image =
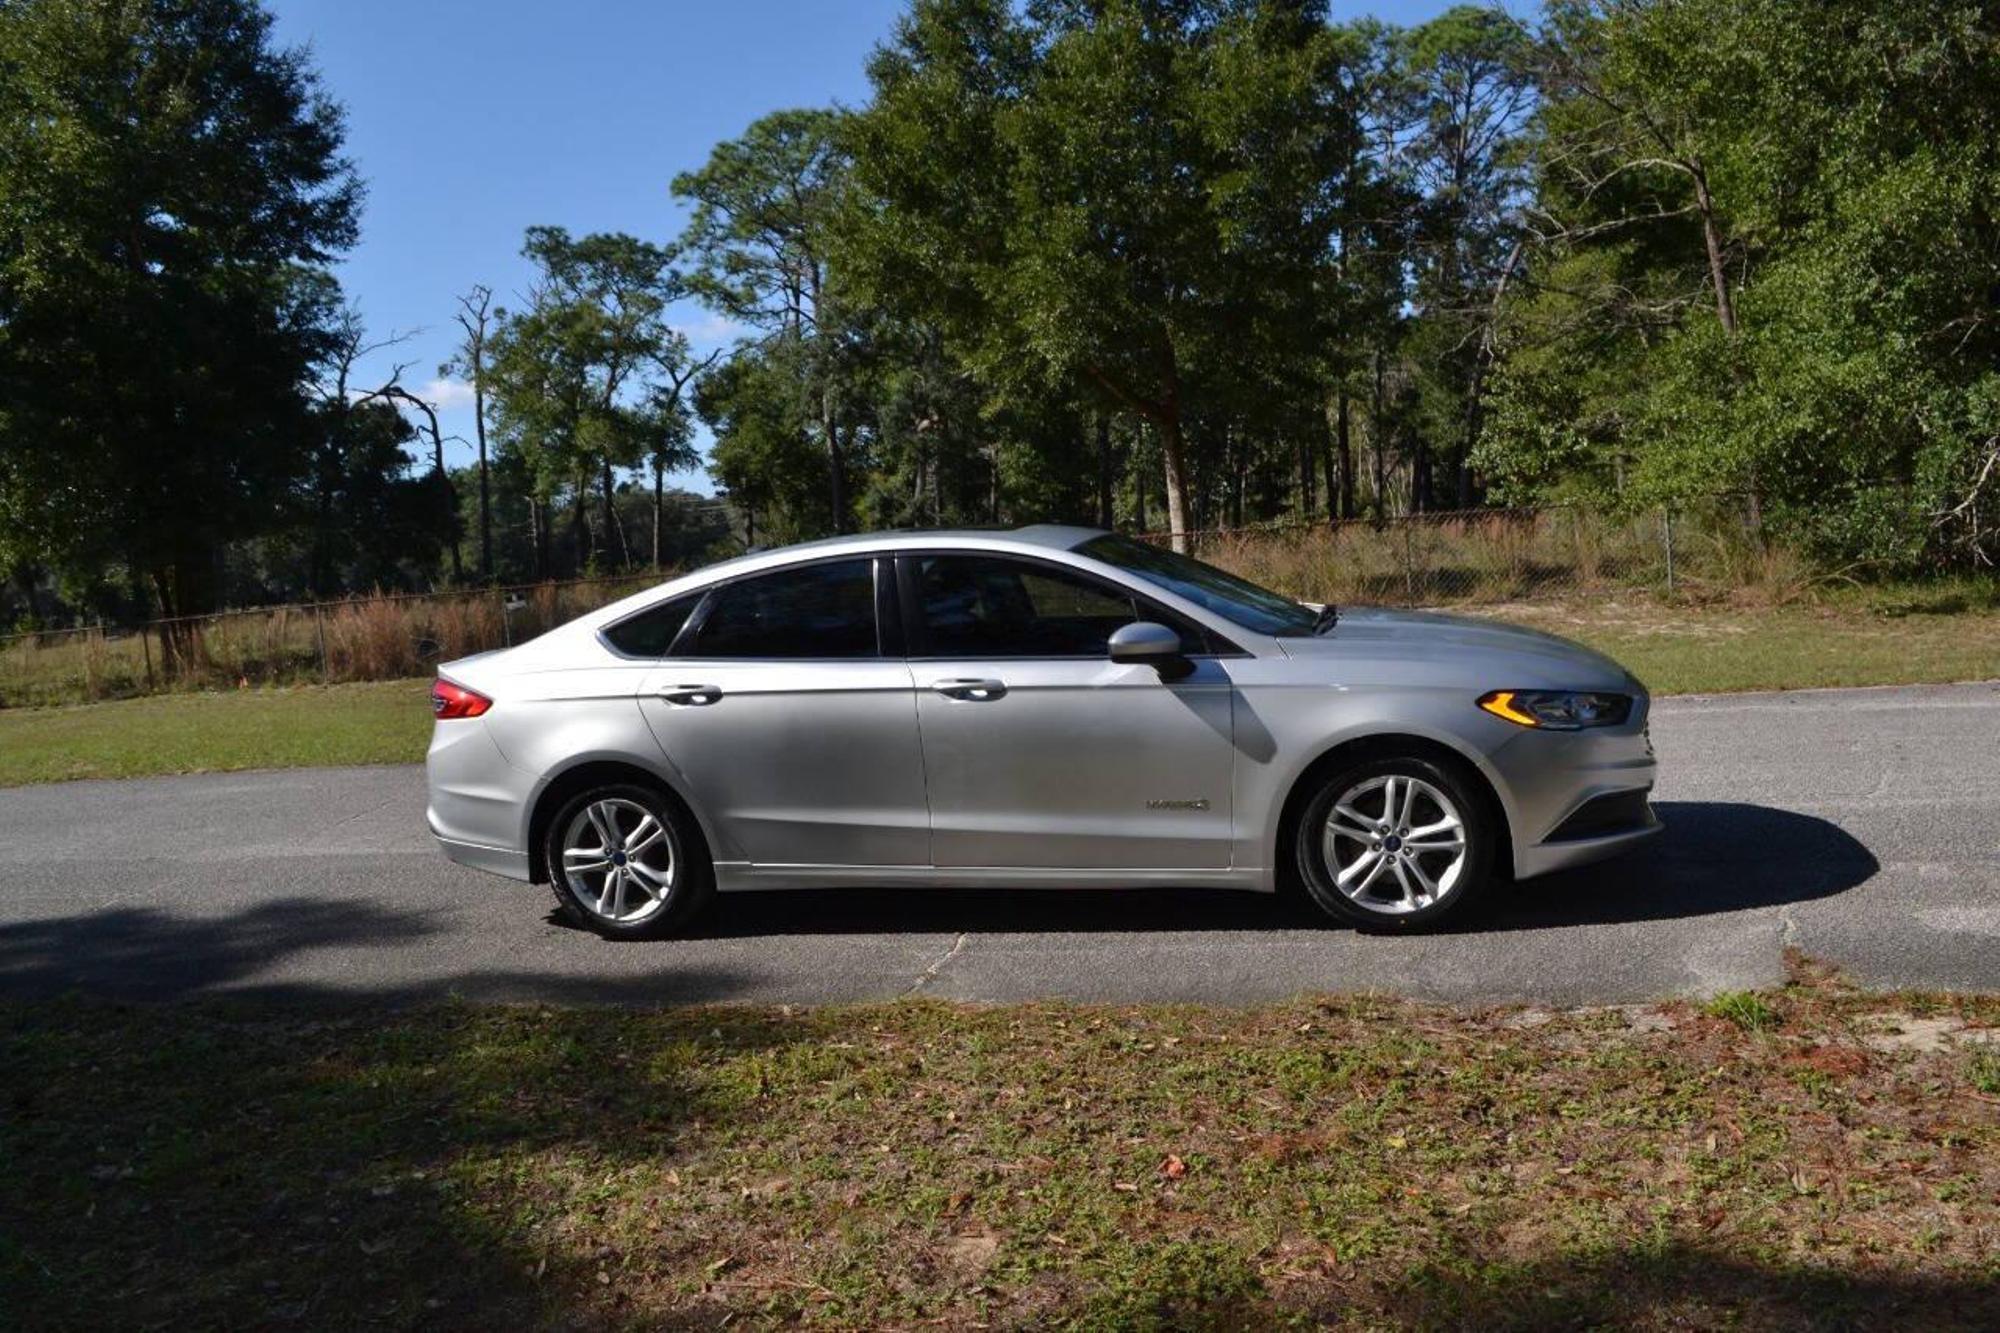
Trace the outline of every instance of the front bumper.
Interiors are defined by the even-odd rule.
[[[1617,855],[1660,832],[1665,827],[1648,803],[1644,811],[1643,822],[1628,828],[1587,837],[1553,840],[1515,849],[1515,874],[1517,879],[1525,879],[1563,869],[1585,865]]]
[[[1663,826],[1648,799],[1658,768],[1647,731],[1650,700],[1643,697],[1631,720],[1619,727],[1566,732],[1519,729],[1489,753],[1507,791],[1515,877],[1522,879],[1604,859],[1656,834]]]

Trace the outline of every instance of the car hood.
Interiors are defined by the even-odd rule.
[[[1407,665],[1418,662],[1439,666],[1449,664],[1468,679],[1517,687],[1591,689],[1632,689],[1638,686],[1631,674],[1609,657],[1559,636],[1498,621],[1449,614],[1370,607],[1342,608],[1336,625],[1321,635],[1278,640],[1287,655],[1300,659],[1333,658],[1356,664],[1373,660]]]

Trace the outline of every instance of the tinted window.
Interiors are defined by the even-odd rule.
[[[918,595],[926,655],[976,657],[1057,657],[1105,655],[1110,634],[1142,617],[1133,597],[1116,588],[1045,566],[996,556],[931,556],[918,559]]]
[[[878,652],[872,560],[866,558],[797,567],[741,580],[718,588],[687,652],[699,656],[762,658],[836,658],[875,657]]]
[[[1122,536],[1106,535],[1088,539],[1074,549],[1079,553],[1103,561],[1187,599],[1246,628],[1273,636],[1305,636],[1315,632],[1319,614],[1295,601],[1202,562],[1161,547]]]
[[[605,639],[620,652],[632,657],[658,658],[666,655],[679,631],[700,601],[701,594],[697,593],[670,600],[616,623],[603,631]]]

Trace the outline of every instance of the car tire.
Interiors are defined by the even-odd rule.
[[[1387,932],[1419,932],[1460,914],[1488,889],[1501,832],[1484,789],[1461,766],[1416,754],[1382,755],[1340,766],[1321,777],[1292,834],[1301,882],[1312,901],[1332,918],[1365,929]]]
[[[656,788],[634,784],[612,784],[588,789],[571,797],[557,811],[544,832],[544,861],[560,912],[571,921],[608,939],[661,939],[679,932],[700,915],[713,898],[713,869],[699,830],[679,802]]]

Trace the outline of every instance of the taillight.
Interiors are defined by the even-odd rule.
[[[435,717],[441,720],[478,717],[492,706],[491,699],[448,680],[439,679],[434,682],[431,695]]]

